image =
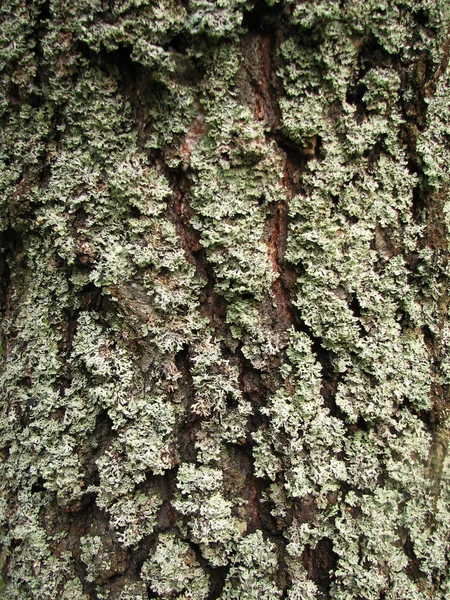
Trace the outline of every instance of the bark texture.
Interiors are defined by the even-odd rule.
[[[448,285],[450,71],[448,67],[450,6],[445,0],[7,0],[0,8],[0,299],[1,305],[0,530],[3,597],[10,600],[143,600],[148,598],[196,600],[422,600],[450,598],[450,462],[447,456],[450,375]]]

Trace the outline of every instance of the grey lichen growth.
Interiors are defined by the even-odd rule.
[[[449,159],[447,145],[449,108],[448,28],[450,17],[447,1],[368,0],[364,2],[270,0],[70,2],[12,0],[0,8],[0,307],[2,314],[0,349],[0,540],[5,599],[169,598],[190,599],[405,599],[447,598],[450,593],[449,558],[450,480],[448,406],[450,325],[448,321]]]
[[[212,565],[217,566],[227,564],[227,560],[233,549],[233,542],[240,537],[240,533],[238,521],[232,514],[232,507],[239,501],[235,497],[233,502],[224,498],[222,492],[222,474],[220,470],[204,466],[196,468],[193,464],[185,463],[179,469],[177,486],[180,491],[174,505],[181,515],[187,517],[187,526],[191,539],[200,546],[203,555]]]
[[[184,598],[192,600],[203,600],[207,598],[209,593],[209,586],[208,577],[198,563],[193,551],[186,542],[181,541],[173,534],[164,533],[160,536],[154,553],[144,564],[141,572],[143,580],[150,584],[150,588],[161,597],[168,598]]]
[[[261,597],[273,600],[280,598],[282,593],[273,580],[277,570],[278,564],[275,545],[264,539],[260,530],[243,538],[237,547],[232,559],[232,563],[221,597],[230,600],[250,600]]]

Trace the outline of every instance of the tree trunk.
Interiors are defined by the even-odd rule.
[[[20,600],[159,599],[288,600],[418,600],[450,598],[450,463],[447,457],[450,371],[450,322],[447,314],[450,134],[449,0],[123,0],[7,0],[0,9],[1,263],[0,540],[4,598]]]

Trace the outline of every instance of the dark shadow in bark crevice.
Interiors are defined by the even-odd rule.
[[[307,570],[309,578],[314,581],[324,598],[330,598],[330,590],[334,577],[334,572],[337,566],[338,556],[333,549],[332,541],[326,537],[319,540],[314,548],[308,545],[303,552],[302,557],[303,566]]]

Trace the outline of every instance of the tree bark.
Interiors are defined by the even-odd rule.
[[[1,261],[0,539],[3,596],[16,600],[160,599],[418,600],[450,598],[450,467],[447,455],[450,376],[448,286],[450,72],[448,68],[450,11],[447,0],[91,0],[7,0],[0,9]]]

